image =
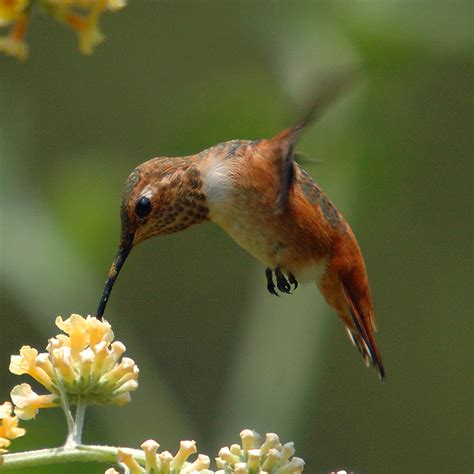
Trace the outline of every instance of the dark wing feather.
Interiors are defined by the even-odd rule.
[[[353,69],[339,74],[330,76],[320,83],[309,108],[303,119],[294,126],[284,130],[271,139],[273,143],[280,169],[280,190],[277,202],[278,209],[283,213],[286,209],[288,199],[289,191],[293,183],[294,173],[294,147],[297,141],[307,127],[318,118],[331,102],[332,102],[350,85],[354,82],[358,75],[358,70]]]

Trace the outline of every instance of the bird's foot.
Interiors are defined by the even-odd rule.
[[[293,285],[294,286],[294,290],[296,290],[298,286],[298,282],[293,274],[290,272],[288,276],[289,283]]]
[[[280,292],[283,292],[289,294],[291,293],[291,287],[287,279],[282,272],[280,268],[281,267],[276,267],[275,270],[275,275],[277,283],[277,286]]]
[[[294,276],[291,272],[288,275],[288,279],[282,272],[280,267],[277,267],[273,270],[268,267],[265,271],[267,282],[267,288],[270,293],[276,296],[279,296],[275,288],[275,283],[273,277],[273,271],[275,274],[276,282],[276,286],[280,292],[284,293],[291,294],[291,286],[292,284],[295,290],[298,286],[298,282]]]
[[[273,273],[272,269],[268,268],[266,268],[265,272],[267,280],[267,288],[270,293],[276,296],[279,296],[275,289],[275,285],[273,279]]]

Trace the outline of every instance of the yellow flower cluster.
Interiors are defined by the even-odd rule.
[[[159,444],[153,440],[146,440],[141,446],[145,455],[145,466],[143,469],[135,458],[132,450],[125,448],[118,449],[118,460],[120,465],[124,468],[125,472],[129,472],[133,474],[143,473],[164,474],[176,473],[177,474],[213,474],[213,471],[209,470],[210,462],[210,458],[205,455],[199,454],[194,462],[188,462],[188,457],[197,452],[195,441],[181,441],[179,450],[174,456],[167,451],[157,454]],[[115,469],[110,468],[104,474],[119,474]]]
[[[11,402],[6,402],[0,405],[0,455],[6,452],[6,448],[10,446],[12,440],[19,437],[24,436],[26,430],[18,427],[18,418],[11,413],[13,408]],[[0,458],[0,466],[1,464],[1,456]]]
[[[29,385],[25,383],[15,386],[11,392],[11,397],[15,407],[15,413],[19,418],[27,420],[35,417],[39,409],[60,405],[62,393],[66,396],[70,404],[107,404],[122,405],[130,401],[130,392],[137,389],[138,369],[133,360],[122,356],[126,349],[123,343],[117,341],[113,342],[114,335],[109,323],[90,316],[86,318],[74,314],[64,321],[60,316],[56,320],[56,325],[65,333],[50,339],[44,354],[29,346],[22,346],[19,355],[11,356],[10,371],[16,375],[28,374],[47,389],[51,394],[43,395],[36,394]]]
[[[0,26],[8,25],[10,23],[18,19],[23,13],[30,2],[30,0],[0,0]]]
[[[219,455],[216,459],[217,471],[209,470],[210,460],[208,456],[200,454],[194,462],[188,462],[189,456],[196,453],[196,443],[192,441],[181,441],[179,450],[175,456],[167,451],[157,454],[159,444],[153,440],[145,441],[141,446],[144,456],[138,451],[124,448],[118,449],[118,462],[125,471],[134,474],[150,473],[159,474],[294,474],[300,474],[304,468],[304,461],[294,456],[294,443],[281,444],[278,436],[273,433],[268,433],[263,444],[259,435],[252,430],[246,429],[240,433],[242,446],[235,444],[230,447],[224,447],[219,451]],[[110,468],[104,474],[120,474],[114,468]]]
[[[293,457],[295,452],[294,443],[290,442],[282,445],[277,435],[273,433],[267,433],[265,441],[262,443],[260,436],[255,432],[246,428],[240,434],[242,446],[234,444],[229,447],[224,447],[219,451],[219,455],[216,459],[217,466],[220,470],[216,471],[216,474],[247,474],[252,473],[267,474],[298,474],[302,472],[304,468],[304,462],[301,458]]]
[[[28,55],[28,47],[25,41],[25,37],[33,3],[37,4],[52,17],[68,26],[77,33],[79,40],[79,49],[84,54],[91,54],[96,46],[103,41],[104,37],[98,24],[99,17],[105,10],[116,11],[126,6],[126,0],[35,0],[0,0],[0,27],[10,26],[10,30],[7,36],[0,37],[0,51],[24,61]]]

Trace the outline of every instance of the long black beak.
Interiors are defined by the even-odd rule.
[[[118,252],[109,272],[107,280],[106,280],[104,289],[97,311],[97,318],[102,319],[105,309],[107,303],[114,284],[119,273],[123,265],[133,246],[133,235],[129,235],[121,240]]]

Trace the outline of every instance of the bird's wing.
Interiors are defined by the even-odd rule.
[[[339,95],[353,83],[358,76],[358,70],[351,69],[341,73],[332,75],[321,81],[308,110],[304,117],[297,124],[282,131],[272,138],[271,142],[275,151],[274,156],[279,163],[280,185],[280,190],[277,202],[277,206],[280,211],[285,212],[288,201],[289,191],[292,185],[294,176],[294,148],[297,141],[307,127],[318,118],[331,102],[333,102]]]

